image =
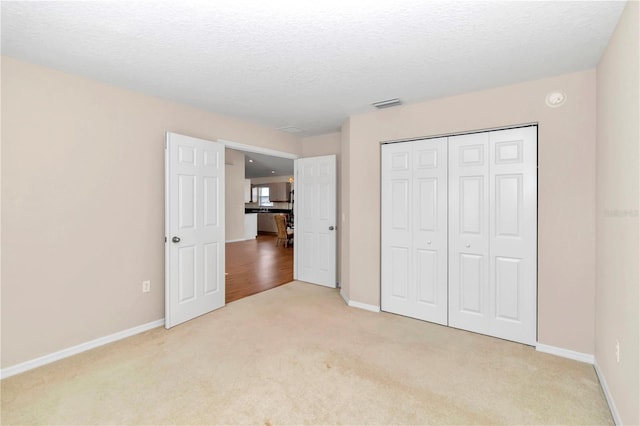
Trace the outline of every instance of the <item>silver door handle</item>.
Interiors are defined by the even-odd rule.
[[[466,244],[466,248],[470,248],[472,246],[470,244]]]
[[[332,231],[336,228],[333,226],[329,226],[329,230]]]
[[[427,243],[428,244],[430,245],[432,242],[431,240],[428,240]]]
[[[181,241],[181,239],[179,237],[175,236],[172,238],[172,242],[174,243],[177,243]]]

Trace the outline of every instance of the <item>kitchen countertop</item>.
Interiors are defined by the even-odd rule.
[[[292,210],[290,209],[267,208],[245,208],[245,213],[284,213],[288,214],[292,213]]]

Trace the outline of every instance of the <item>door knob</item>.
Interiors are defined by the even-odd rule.
[[[329,226],[329,230],[331,230],[331,231],[335,229],[335,227],[333,226]]]
[[[175,236],[172,238],[172,242],[174,243],[177,243],[181,241],[181,239],[179,237]]]
[[[472,246],[470,244],[466,244],[466,248],[470,248]]]
[[[432,243],[431,240],[428,240],[427,243],[428,244],[430,245]]]

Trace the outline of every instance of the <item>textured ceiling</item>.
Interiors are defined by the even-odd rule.
[[[207,1],[171,1],[2,2],[2,54],[213,111],[250,120],[275,128],[294,125],[308,135],[336,131],[349,115],[374,109],[369,103],[397,97],[406,103],[514,83],[595,67],[626,3],[622,2],[570,2],[558,1],[536,2],[388,0],[259,1],[221,0]]]

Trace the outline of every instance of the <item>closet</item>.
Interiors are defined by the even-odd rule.
[[[537,126],[526,126],[517,128],[404,142],[383,144],[381,150],[381,308],[385,311],[532,345],[536,343],[537,283]]]

